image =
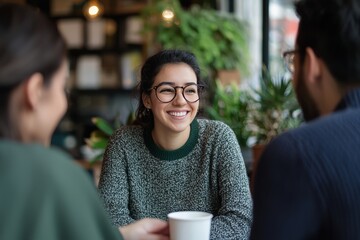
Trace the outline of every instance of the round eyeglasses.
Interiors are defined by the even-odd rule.
[[[182,95],[187,102],[192,103],[197,102],[200,98],[200,94],[204,86],[197,84],[192,84],[184,86],[185,87],[179,86],[172,86],[167,83],[161,83],[158,85],[148,90],[155,90],[155,94],[158,100],[163,103],[168,103],[172,101],[176,97],[177,93],[177,88],[181,88],[182,90]]]
[[[298,50],[289,50],[291,51],[286,51],[283,53],[283,57],[286,68],[288,69],[290,73],[293,73],[295,68],[294,60],[295,54],[296,52],[297,54]]]

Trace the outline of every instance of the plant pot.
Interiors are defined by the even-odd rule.
[[[240,83],[240,72],[237,70],[218,70],[217,73],[217,77],[223,86],[228,85],[234,83],[237,85],[241,84]]]

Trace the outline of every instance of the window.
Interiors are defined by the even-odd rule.
[[[294,45],[295,41],[298,24],[298,19],[295,14],[294,7],[292,1],[286,0],[269,0],[269,56],[269,62],[268,64],[270,71],[273,75],[277,75],[283,73],[286,69],[283,62],[282,57],[282,52],[290,49],[294,49]]]

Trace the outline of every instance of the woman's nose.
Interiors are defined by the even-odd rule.
[[[173,99],[173,103],[181,105],[186,104],[187,102],[183,95],[183,88],[177,88],[176,91],[176,95],[174,101]]]

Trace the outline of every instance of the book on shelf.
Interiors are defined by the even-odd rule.
[[[119,62],[120,65],[119,70],[120,68],[121,84],[122,88],[127,89],[133,89],[136,85],[137,84],[141,65],[142,63],[142,57],[141,52],[135,51],[134,52],[130,52],[122,55]]]

